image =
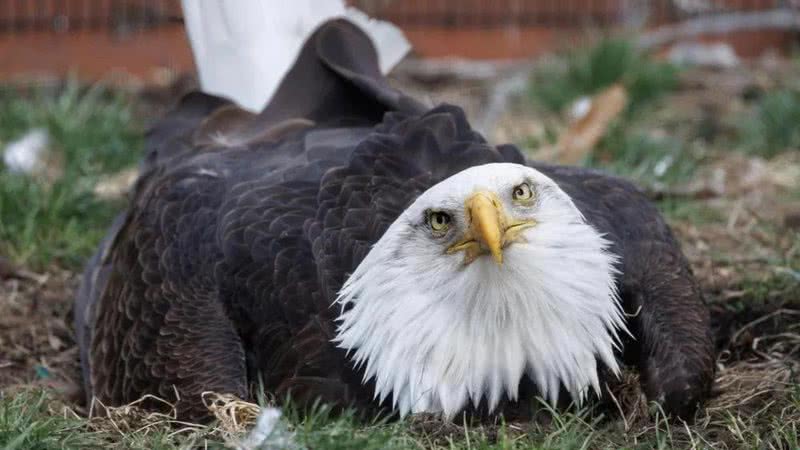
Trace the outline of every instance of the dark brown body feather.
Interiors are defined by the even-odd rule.
[[[290,391],[297,401],[321,399],[340,404],[372,405],[373,390],[332,343],[337,310],[330,307],[339,288],[396,217],[425,189],[466,167],[493,162],[527,163],[514,146],[492,147],[471,129],[459,107],[441,106],[431,110],[387,86],[377,68],[375,54],[366,36],[344,21],[325,24],[307,43],[295,66],[266,110],[257,116],[237,111],[228,101],[203,94],[190,94],[148,134],[148,153],[128,209],[119,217],[87,269],[76,303],[76,322],[87,394],[110,404],[129,402],[149,393],[172,399],[179,393],[181,415],[196,418],[206,414],[199,397],[203,391],[225,392],[248,398],[248,386],[260,378],[266,390],[281,397]],[[714,366],[708,311],[688,265],[667,225],[647,199],[628,182],[588,170],[528,163],[551,177],[571,196],[588,221],[613,241],[613,251],[622,257],[620,287],[634,340],[626,341],[624,358],[641,369],[646,393],[674,414],[689,415],[709,392]]]

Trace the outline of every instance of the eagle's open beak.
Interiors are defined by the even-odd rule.
[[[465,203],[466,220],[469,225],[469,229],[465,234],[464,238],[448,249],[448,254],[463,250],[467,253],[465,261],[468,264],[482,254],[490,253],[495,261],[500,266],[503,262],[503,248],[511,243],[522,239],[519,232],[534,225],[534,221],[526,221],[516,222],[507,216],[501,202],[493,192],[479,191],[471,195]]]

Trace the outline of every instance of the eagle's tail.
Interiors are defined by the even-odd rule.
[[[368,34],[377,49],[381,72],[386,73],[410,51],[410,45],[400,30],[389,23],[372,19],[357,9],[346,6],[343,0],[238,0],[234,2],[222,0],[195,1],[183,0],[184,17],[203,91],[229,98],[244,108],[253,111],[261,110],[276,91],[281,80],[290,68],[304,43],[319,25],[330,19],[342,17],[356,24]]]

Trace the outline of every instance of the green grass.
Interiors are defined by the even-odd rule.
[[[749,153],[768,157],[789,149],[800,149],[800,92],[789,90],[780,90],[768,93],[758,100],[753,112],[742,119],[740,126],[740,134],[741,148]]]
[[[661,184],[669,185],[689,180],[693,174],[698,162],[686,143],[670,136],[655,136],[631,127],[626,120],[614,123],[589,157],[588,164],[648,185]]]
[[[80,265],[91,252],[120,205],[96,199],[92,193],[92,188],[100,175],[111,173],[133,164],[140,158],[142,142],[141,128],[133,115],[127,96],[112,93],[98,85],[87,90],[79,87],[77,83],[69,83],[56,97],[39,91],[26,93],[7,90],[0,93],[0,143],[8,143],[34,128],[45,128],[48,132],[55,151],[62,153],[65,161],[64,176],[50,187],[28,176],[10,173],[0,165],[0,254],[4,254],[16,262],[40,269],[51,264],[74,268]]]
[[[327,450],[382,450],[419,449],[450,450],[641,449],[710,448],[718,440],[726,442],[729,448],[753,449],[772,448],[797,448],[799,423],[797,413],[800,406],[800,384],[785,398],[775,398],[760,410],[746,414],[733,410],[703,417],[694,425],[665,420],[657,408],[651,408],[652,416],[632,425],[627,432],[620,418],[607,419],[588,412],[551,412],[547,423],[481,425],[463,422],[447,423],[430,419],[408,419],[396,422],[359,420],[354,413],[332,414],[326,406],[301,414],[291,408],[286,409],[280,427],[291,435],[296,448]],[[0,394],[0,448],[18,450],[107,448],[112,449],[157,449],[220,448],[245,437],[241,434],[223,434],[214,422],[207,427],[142,422],[117,416],[115,425],[101,419],[88,420],[57,410],[46,391],[28,390],[13,396]]]
[[[556,112],[560,112],[568,105],[582,96],[593,94],[614,83],[620,82],[625,86],[629,95],[629,111],[634,111],[673,89],[677,84],[677,68],[671,64],[657,61],[637,51],[631,41],[618,38],[606,38],[593,47],[572,52],[566,55],[564,64],[555,64],[544,67],[535,73],[531,81],[531,92],[534,102]]]
[[[15,395],[5,395],[0,392],[0,448],[8,450],[39,449],[43,450],[73,448],[100,448],[101,441],[94,434],[88,433],[83,429],[84,421],[78,418],[55,414],[48,409],[49,397],[45,391],[32,391]]]
[[[663,187],[691,181],[698,166],[702,161],[703,155],[690,144],[678,138],[667,134],[661,135],[650,133],[634,119],[621,118],[613,122],[604,136],[593,150],[581,163],[614,174],[628,178],[644,186],[653,187]],[[542,136],[531,136],[523,144],[524,148],[537,149],[553,145],[557,140],[550,128],[546,127]]]
[[[684,198],[669,196],[656,202],[656,204],[661,213],[671,220],[681,222],[690,222],[697,225],[701,224],[718,223],[725,218],[718,209],[708,207],[707,205],[700,201]]]
[[[345,450],[414,449],[477,449],[486,450],[539,449],[582,449],[594,443],[600,443],[600,436],[594,428],[600,419],[591,420],[588,412],[574,413],[556,413],[551,410],[551,424],[544,426],[535,424],[528,430],[502,423],[496,424],[476,424],[464,422],[446,423],[436,419],[409,419],[394,422],[382,421],[366,423],[355,418],[355,414],[350,413],[340,416],[329,414],[328,408],[321,408],[309,414],[287,413],[287,420],[299,443],[310,448]]]
[[[779,255],[767,261],[771,270],[765,273],[753,275],[744,279],[738,289],[743,291],[750,304],[762,304],[770,302],[776,302],[800,308],[800,252],[795,251],[785,255]],[[776,228],[771,230],[763,230],[764,235],[771,233],[778,233],[789,236],[794,248],[800,249],[800,232]]]
[[[627,109],[612,125],[585,164],[651,184],[683,181],[691,177],[697,161],[693,158],[686,144],[680,140],[669,136],[656,137],[637,126],[643,116],[647,115],[655,101],[676,87],[678,69],[669,63],[661,62],[637,51],[631,41],[618,38],[605,38],[593,47],[572,52],[561,59],[561,64],[553,63],[535,72],[530,85],[531,101],[552,112],[559,113],[578,98],[593,94],[615,83],[623,83],[630,98]],[[543,144],[553,144],[557,139],[556,133],[551,131],[543,136],[533,137],[525,143],[528,147],[535,148]]]
[[[204,432],[174,433],[178,428],[171,428],[167,426],[141,427],[131,433],[124,429],[125,423],[121,420],[117,426],[124,427],[118,430],[107,421],[98,427],[88,420],[77,415],[62,404],[54,401],[51,391],[39,389],[26,389],[11,394],[0,391],[0,448],[6,450],[95,449],[135,449],[168,450],[179,448],[193,448],[202,444],[206,437]]]
[[[504,425],[479,425],[448,423],[433,420],[422,422],[411,420],[390,422],[384,421],[366,422],[357,418],[356,413],[331,414],[328,407],[318,407],[309,412],[302,414],[291,408],[285,410],[282,427],[291,433],[294,441],[302,448],[336,450],[428,449],[479,450],[551,449],[618,448],[619,442],[608,438],[621,436],[613,430],[617,425],[607,421],[605,425],[599,425],[601,418],[590,420],[587,413],[552,413],[551,425],[534,425],[529,431]],[[214,431],[214,422],[207,428],[195,428],[182,432],[174,433],[179,427],[172,428],[165,424],[153,424],[147,427],[141,425],[139,431],[119,433],[109,422],[98,426],[71,414],[59,414],[48,407],[49,395],[46,391],[29,390],[14,396],[0,397],[0,448],[17,450],[36,449],[125,448],[170,449],[198,446],[221,447],[225,442],[224,438]],[[665,428],[643,439],[639,448],[671,448]]]

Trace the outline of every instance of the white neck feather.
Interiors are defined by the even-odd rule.
[[[439,412],[449,419],[463,409],[470,399],[476,406],[484,396],[493,410],[504,393],[511,400],[517,400],[519,381],[527,374],[545,398],[555,404],[562,384],[578,404],[584,400],[590,389],[599,395],[598,359],[617,375],[619,368],[613,352],[618,345],[618,331],[625,329],[614,278],[616,257],[607,251],[608,242],[587,224],[575,222],[568,224],[540,225],[526,235],[528,242],[507,247],[503,266],[498,266],[487,256],[452,270],[452,261],[436,260],[421,268],[416,260],[387,250],[395,248],[401,236],[390,228],[345,284],[337,301],[351,309],[342,313],[336,341],[358,365],[366,364],[365,380],[376,377],[376,395],[381,401],[391,394],[394,406],[404,415],[410,412]]]

